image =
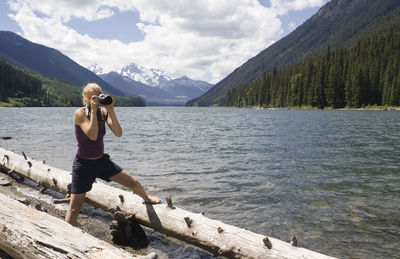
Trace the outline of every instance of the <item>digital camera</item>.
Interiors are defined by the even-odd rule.
[[[98,96],[98,100],[100,104],[104,105],[108,105],[112,103],[112,97],[108,95],[101,94]]]

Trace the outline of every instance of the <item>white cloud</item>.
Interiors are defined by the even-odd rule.
[[[297,26],[296,23],[292,22],[291,21],[288,25],[289,31],[293,31],[296,27]]]
[[[297,11],[302,10],[308,8],[321,6],[327,2],[327,0],[270,0],[271,5],[271,9],[279,15],[283,15],[286,14],[291,11]]]
[[[84,0],[60,0],[56,1],[46,0],[26,0],[11,0],[9,2],[12,10],[17,11],[21,8],[27,8],[35,12],[39,16],[51,17],[54,20],[66,22],[73,18],[80,18],[84,19],[88,21],[92,21],[109,17],[115,14],[110,7],[102,5],[98,1]]]
[[[200,79],[216,83],[243,63],[280,38],[283,32],[281,23],[278,16],[292,10],[296,10],[321,4],[322,0],[303,0],[283,1],[271,0],[271,8],[269,9],[259,4],[258,0],[204,0],[188,1],[170,0],[166,1],[152,0],[139,0],[135,1],[125,0],[58,0],[11,0],[10,5],[13,12],[12,16],[21,28],[24,37],[30,40],[59,50],[80,64],[86,67],[96,62],[106,71],[113,70],[117,71],[123,66],[133,62],[143,66],[163,69],[175,75],[187,75],[195,79]],[[145,35],[144,40],[127,44],[117,40],[96,39],[79,33],[65,24],[69,21],[78,18],[92,21],[109,17],[115,15],[115,9],[121,12],[134,11],[139,13],[140,20],[136,25]]]

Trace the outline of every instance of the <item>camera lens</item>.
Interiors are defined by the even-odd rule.
[[[108,105],[112,103],[112,97],[107,95],[101,94],[100,94],[98,98],[100,104],[104,105]]]

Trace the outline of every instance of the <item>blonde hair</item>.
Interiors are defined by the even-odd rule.
[[[87,105],[86,101],[88,93],[94,91],[98,91],[101,95],[103,92],[100,86],[96,83],[89,83],[83,88],[82,93],[82,97],[83,105]]]

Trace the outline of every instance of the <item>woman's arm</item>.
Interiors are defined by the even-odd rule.
[[[109,105],[104,106],[107,112],[107,124],[111,130],[115,135],[115,136],[120,137],[122,134],[122,129],[116,116],[114,109],[115,99],[113,99],[112,103]]]
[[[99,132],[98,125],[97,111],[99,107],[97,100],[98,99],[93,98],[89,101],[91,102],[91,107],[90,120],[87,120],[85,111],[83,109],[79,109],[75,112],[74,117],[74,121],[75,125],[79,125],[83,132],[87,135],[89,139],[93,141],[97,140],[98,136],[98,130]]]

